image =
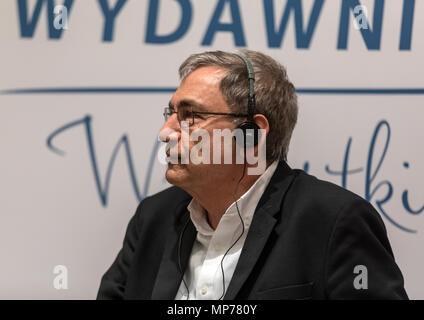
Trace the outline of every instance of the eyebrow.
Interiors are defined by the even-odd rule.
[[[191,107],[195,107],[200,109],[203,110],[205,109],[205,106],[202,104],[190,99],[183,99],[185,100],[181,100],[178,104],[178,108]],[[175,109],[175,107],[174,105],[170,100],[169,104],[168,104],[171,109]]]

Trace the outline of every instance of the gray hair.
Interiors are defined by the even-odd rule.
[[[298,109],[296,92],[293,84],[289,81],[285,68],[272,58],[260,52],[248,50],[240,50],[241,54],[248,58],[253,66],[255,74],[255,84],[256,106],[255,113],[263,114],[268,120],[270,128],[266,143],[267,153],[267,159],[270,163],[276,160],[286,160],[291,136],[297,120]],[[179,78],[183,79],[192,72],[200,67],[213,66],[220,67],[227,71],[221,80],[220,87],[221,92],[231,111],[237,113],[247,113],[247,100],[249,91],[248,74],[245,62],[236,54],[220,51],[213,51],[190,55],[179,67]]]

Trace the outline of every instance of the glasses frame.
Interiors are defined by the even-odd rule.
[[[191,121],[190,126],[194,125],[194,118],[196,114],[212,115],[212,116],[216,115],[217,116],[229,116],[237,118],[244,118],[248,116],[248,114],[236,113],[229,113],[215,112],[197,111],[193,110],[193,107],[182,107],[185,108],[190,108],[191,110],[192,117]],[[163,115],[166,122],[173,114],[177,114],[177,118],[179,122],[184,121],[178,117],[178,112],[173,109],[174,108],[168,107],[164,107],[164,111]]]

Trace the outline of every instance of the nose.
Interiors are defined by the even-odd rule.
[[[178,138],[179,139],[181,131],[180,132],[180,127],[178,119],[176,114],[172,114],[165,123],[161,129],[159,133],[159,140],[163,142],[169,142],[171,138],[176,138],[175,134]]]

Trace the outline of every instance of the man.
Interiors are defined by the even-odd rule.
[[[98,294],[100,299],[407,299],[402,275],[394,259],[383,222],[371,204],[354,194],[333,184],[319,180],[300,170],[293,170],[286,163],[289,141],[297,119],[297,100],[294,87],[288,79],[284,68],[273,59],[258,52],[244,50],[241,55],[217,51],[191,55],[180,67],[181,84],[173,96],[165,112],[166,122],[159,135],[167,143],[175,142],[178,147],[178,163],[169,162],[165,178],[175,186],[143,200],[129,223],[122,248],[113,264],[103,276]],[[212,136],[216,129],[234,129],[249,118],[263,133],[258,142],[248,146],[243,144],[244,153],[251,149],[257,154],[265,143],[266,149],[266,170],[261,174],[247,174],[246,170],[254,166],[246,161],[240,163],[234,160],[237,154],[237,140],[232,142],[232,162],[223,164],[182,162],[182,156],[194,148],[199,142],[182,143],[185,123],[191,132],[202,129]],[[211,151],[216,152],[218,148],[210,143]],[[254,112],[250,109],[255,97]],[[255,77],[254,87],[248,88]],[[254,73],[250,71],[249,64],[253,65]]]

